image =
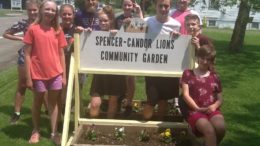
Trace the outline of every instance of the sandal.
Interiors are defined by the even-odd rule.
[[[35,144],[39,142],[40,137],[40,133],[37,131],[33,131],[31,136],[29,140],[30,145],[31,144]]]
[[[54,143],[56,145],[61,145],[61,139],[58,133],[51,133],[51,138],[50,138]]]

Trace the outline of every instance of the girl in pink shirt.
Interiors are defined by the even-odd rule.
[[[33,90],[34,94],[34,98],[32,108],[33,131],[29,141],[29,143],[38,143],[40,138],[39,128],[40,114],[40,109],[43,98],[45,93],[48,92],[48,110],[50,118],[51,126],[51,140],[56,144],[60,144],[60,137],[57,131],[57,126],[59,111],[60,108],[58,106],[61,101],[61,93],[62,85],[66,85],[66,77],[65,64],[64,53],[63,48],[67,45],[63,31],[59,25],[58,18],[58,11],[56,3],[52,0],[46,0],[41,3],[40,8],[39,14],[36,20],[29,28],[23,40],[26,46],[25,49],[25,59],[27,80],[26,83],[28,87]]]
[[[194,14],[198,16],[199,18],[199,22],[201,26],[202,24],[202,22],[198,12],[197,12],[193,10],[189,9],[190,0],[177,0],[177,9],[171,10],[170,15],[170,16],[176,20],[181,23],[180,33],[182,34],[186,34],[187,35],[188,33],[185,27],[185,17],[190,14]]]
[[[221,114],[220,107],[223,103],[222,94],[222,89],[221,82],[218,77],[218,76],[214,70],[213,66],[216,53],[213,45],[209,44],[207,45],[203,45],[198,49],[196,54],[198,61],[198,67],[192,70],[185,70],[182,76],[181,83],[183,91],[183,98],[188,106],[188,114],[186,118],[187,121],[196,135],[200,134],[204,137],[205,141],[205,146],[216,146],[220,143],[223,138],[225,134],[225,124],[223,115]]]

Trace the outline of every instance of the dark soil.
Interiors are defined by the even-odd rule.
[[[125,131],[125,137],[121,141],[116,139],[115,134],[115,128],[120,128],[123,126],[117,125],[112,126],[98,125],[94,125],[94,129],[96,136],[97,134],[95,141],[88,138],[89,131],[93,129],[93,125],[80,125],[79,129],[76,133],[72,142],[72,145],[76,146],[89,145],[116,145],[139,146],[191,146],[190,142],[187,135],[187,129],[183,129],[179,128],[171,129],[171,133],[173,140],[171,143],[165,143],[159,140],[160,135],[165,129],[161,128],[147,127],[140,127],[134,126],[124,127]],[[131,114],[127,116],[124,115],[124,108],[121,107],[115,119],[138,120],[142,120],[142,113],[143,105],[146,103],[142,101],[133,101],[133,110]],[[164,121],[177,122],[182,122],[184,121],[182,117],[173,104],[174,103],[169,103],[168,109],[168,114],[165,116]],[[106,119],[107,103],[106,100],[102,102],[101,112],[98,118]],[[139,137],[142,130],[145,130],[149,136],[149,141],[144,141],[146,142],[139,141]],[[151,120],[157,120],[157,111],[154,116]],[[138,108],[134,108],[134,103],[138,103]]]
[[[90,125],[84,125],[82,129],[80,131],[74,144],[82,145],[86,144],[95,145],[117,145],[138,146],[190,146],[189,142],[188,142],[186,137],[187,135],[185,129],[172,129],[173,140],[171,143],[167,144],[161,141],[160,142],[159,136],[160,138],[160,133],[164,131],[166,129],[162,129],[147,127],[132,127],[134,126],[128,127],[124,127],[125,129],[125,136],[123,140],[121,141],[116,139],[114,135],[115,131],[115,128],[120,128],[122,127],[110,126],[95,126],[95,128],[94,129],[97,135],[97,139],[94,141],[88,139],[88,132],[92,126]],[[144,130],[146,130],[149,136],[149,141],[144,142],[140,142],[139,139],[140,134],[142,130],[146,129]],[[178,141],[175,140],[178,139]]]

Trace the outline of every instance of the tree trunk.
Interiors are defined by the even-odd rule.
[[[236,20],[235,25],[232,36],[229,46],[229,51],[234,52],[238,52],[242,50],[244,42],[244,40],[246,29],[247,24],[249,20],[249,17],[251,5],[249,4],[249,0],[241,0],[241,3],[240,3],[238,15]]]

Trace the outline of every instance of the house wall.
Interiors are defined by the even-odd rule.
[[[233,29],[235,24],[236,19],[238,14],[239,9],[238,4],[233,6],[231,6],[221,7],[220,10],[211,9],[207,8],[209,7],[207,2],[207,0],[205,5],[202,1],[201,1],[200,1],[196,3],[192,9],[196,10],[201,16],[201,18],[206,19],[207,25],[207,27],[227,28],[229,28]],[[249,30],[256,29],[260,30],[260,12],[251,12],[250,15],[250,17],[254,17],[253,18],[251,23],[248,23],[247,28]]]

